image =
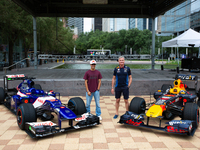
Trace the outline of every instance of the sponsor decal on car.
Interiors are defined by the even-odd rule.
[[[142,121],[136,122],[138,121],[134,121],[131,119],[129,120],[127,120],[126,123],[129,124],[133,125],[134,126],[138,126],[144,123]]]
[[[51,96],[47,96],[43,97],[38,97],[33,104],[34,108],[36,108],[42,105],[42,103],[43,105],[46,100],[52,101],[55,101],[55,97]]]
[[[47,122],[37,122],[27,123],[33,127],[42,126],[56,126],[56,124],[50,121],[45,121]],[[30,129],[30,128],[29,127],[29,129]]]
[[[25,75],[23,74],[20,74],[16,75],[6,75],[8,79],[9,78],[14,78],[25,77]]]
[[[81,117],[75,119],[75,121],[79,121],[86,120],[86,119],[89,115],[89,113],[85,113],[81,115]]]
[[[21,97],[27,97],[27,96],[19,91],[18,90],[17,95],[19,95]]]

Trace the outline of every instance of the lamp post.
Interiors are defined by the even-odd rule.
[[[125,45],[125,54],[127,54],[127,45]]]

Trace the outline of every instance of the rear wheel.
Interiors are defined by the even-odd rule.
[[[37,119],[36,112],[32,104],[28,103],[25,103],[21,104],[18,108],[16,113],[17,119],[17,123],[20,129],[24,130],[25,128],[25,123],[28,122],[36,122]]]
[[[3,104],[5,97],[5,92],[3,88],[1,86],[0,89],[0,104]]]
[[[166,91],[166,90],[172,88],[172,85],[168,84],[163,84],[161,88],[161,90],[164,94]]]
[[[33,88],[40,90],[42,90],[42,88],[40,84],[36,84],[32,86],[34,87]]]
[[[68,102],[68,108],[72,110],[76,115],[81,115],[85,113],[86,113],[86,107],[84,101],[79,97],[74,97],[76,98],[71,98]]]
[[[145,113],[146,105],[146,103],[144,99],[139,97],[134,97],[131,102],[129,107],[129,111],[139,114]]]
[[[184,107],[182,119],[185,120],[194,120],[196,123],[196,127],[198,127],[199,123],[199,108],[197,104],[195,103],[186,103],[185,107]]]

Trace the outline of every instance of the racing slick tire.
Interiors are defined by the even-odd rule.
[[[86,107],[84,101],[79,97],[74,97],[76,98],[71,98],[68,102],[68,108],[72,110],[76,115],[81,115],[85,113],[86,113]]]
[[[0,104],[3,104],[5,97],[5,92],[3,88],[1,86],[0,89]]]
[[[34,87],[33,88],[40,90],[42,90],[42,88],[40,84],[36,84],[32,86]]]
[[[129,107],[129,111],[133,112],[137,114],[140,114],[145,113],[146,107],[146,103],[144,99],[139,97],[134,97],[131,102]]]
[[[199,108],[197,104],[195,103],[186,103],[184,108],[183,113],[182,120],[194,120],[195,122],[196,128],[198,127],[199,123]]]
[[[172,85],[168,84],[163,84],[161,88],[161,90],[164,94],[166,91],[166,90],[172,88]]]
[[[24,103],[20,105],[17,109],[16,115],[17,117],[17,123],[20,129],[23,130],[25,129],[25,126],[26,122],[35,122],[37,121],[37,117],[36,112],[32,104],[30,103]]]

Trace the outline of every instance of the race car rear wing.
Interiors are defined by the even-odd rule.
[[[9,88],[8,90],[8,81],[19,80],[23,80],[27,78],[24,74],[17,74],[15,75],[5,75],[4,78],[4,88],[5,92],[8,92]],[[11,90],[13,90],[12,88]]]
[[[192,88],[189,89],[192,90],[198,91],[197,90],[198,76],[194,75],[186,75],[182,74],[178,74],[175,76],[175,80],[179,79],[184,80],[191,81],[195,81],[194,84],[194,89]]]

